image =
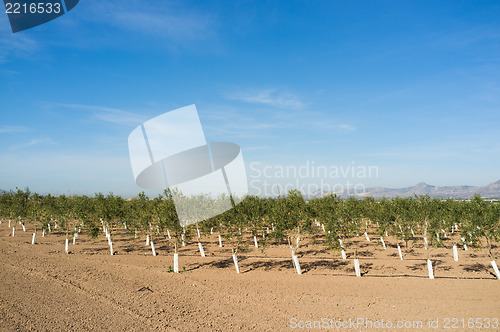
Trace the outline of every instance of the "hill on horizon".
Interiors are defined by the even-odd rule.
[[[412,187],[400,188],[391,188],[377,187],[367,188],[364,193],[357,194],[344,192],[325,192],[322,190],[318,190],[310,194],[311,197],[319,197],[330,194],[336,194],[342,197],[352,196],[359,197],[369,197],[380,198],[384,197],[388,198],[399,197],[410,197],[416,195],[428,195],[432,197],[445,198],[467,199],[476,194],[481,195],[481,197],[489,199],[500,198],[500,180],[484,186],[471,186],[467,185],[455,186],[435,186],[422,182],[419,183]]]

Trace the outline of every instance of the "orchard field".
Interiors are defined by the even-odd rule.
[[[344,330],[394,330],[397,323],[407,330],[439,330],[456,325],[458,330],[498,330],[500,283],[495,261],[499,252],[500,209],[498,204],[487,202],[477,196],[468,201],[442,200],[422,197],[375,200],[341,199],[331,196],[305,201],[300,193],[294,191],[275,199],[248,197],[234,209],[196,225],[180,226],[169,193],[151,199],[142,194],[130,201],[114,195],[76,196],[42,196],[23,189],[0,196],[0,254],[2,265],[0,272],[0,329],[5,330],[202,330],[237,330],[278,331],[311,326]],[[203,204],[207,197],[197,197],[197,204]]]

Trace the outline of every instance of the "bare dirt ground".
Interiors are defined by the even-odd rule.
[[[460,262],[454,262],[450,241],[445,241],[445,248],[432,250],[435,280],[427,278],[426,254],[420,243],[405,253],[405,260],[399,260],[395,240],[387,238],[387,251],[374,238],[369,242],[363,237],[356,238],[363,277],[354,277],[352,250],[348,250],[348,260],[341,260],[340,255],[324,249],[320,233],[313,244],[311,236],[306,239],[297,252],[304,274],[298,276],[294,271],[287,245],[271,246],[264,253],[252,246],[252,238],[248,238],[249,247],[239,253],[241,273],[236,275],[229,248],[218,248],[216,234],[201,239],[208,257],[200,257],[196,241],[180,249],[180,266],[186,270],[178,275],[168,271],[173,264],[172,249],[165,239],[155,241],[158,256],[154,257],[144,241],[144,235],[137,239],[121,231],[113,236],[116,255],[111,256],[104,236],[94,240],[84,234],[78,237],[75,245],[70,244],[70,254],[64,254],[64,234],[54,232],[42,238],[39,232],[35,246],[30,244],[33,230],[24,231],[17,225],[15,238],[11,236],[11,230],[5,222],[0,225],[0,331],[124,331],[161,330],[166,331],[279,331],[321,329],[345,331],[431,331],[444,330],[467,331],[500,331],[500,307],[500,280],[496,279],[485,251],[459,250]],[[479,328],[478,321],[471,322],[478,317],[484,325],[490,320],[489,328]]]

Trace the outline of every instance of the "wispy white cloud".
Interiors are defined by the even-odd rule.
[[[122,0],[118,1],[104,0],[88,1],[87,11],[84,13],[86,19],[112,26],[119,29],[127,31],[138,32],[145,35],[163,37],[180,40],[187,40],[185,39],[197,40],[202,39],[213,34],[215,25],[215,19],[208,13],[197,12],[191,9],[184,8],[183,2],[167,2],[163,1],[151,2],[135,0]]]
[[[309,126],[325,130],[337,130],[347,132],[352,132],[356,130],[356,129],[357,128],[352,125],[345,123],[339,123],[338,121],[334,120],[326,120],[328,121],[320,122],[311,122],[310,121]]]
[[[133,126],[138,125],[144,121],[145,117],[141,115],[133,113],[115,109],[101,109],[99,113],[95,113],[96,117],[104,121],[126,126]]]
[[[249,113],[262,114],[262,112],[246,112],[244,122],[237,119],[231,118],[231,122],[223,121],[226,125],[221,127],[227,130],[236,123],[240,128],[235,128],[238,132],[247,134],[246,129],[254,130],[279,129],[288,129],[305,131],[310,130],[352,132],[356,131],[356,126],[336,118],[329,112],[311,110],[307,104],[298,94],[292,93],[283,88],[271,88],[267,89],[238,90],[227,93],[224,95],[227,99],[240,101],[252,104],[256,104],[274,108],[266,112],[266,122],[262,122],[261,117],[257,115],[252,118],[247,119]],[[219,118],[227,120],[227,113]],[[269,130],[268,135],[273,135]]]
[[[0,64],[9,62],[14,58],[28,59],[32,61],[39,61],[41,56],[51,56],[50,51],[52,46],[70,48],[98,49],[104,47],[138,47],[137,41],[151,38],[162,40],[154,44],[146,43],[149,48],[153,45],[177,52],[179,48],[206,47],[201,41],[210,41],[213,47],[217,31],[217,18],[214,14],[188,8],[183,1],[160,1],[124,0],[117,1],[111,0],[86,0],[85,3],[81,2],[75,9],[63,17],[48,23],[53,27],[35,28],[37,30],[56,28],[60,38],[52,38],[46,34],[26,34],[20,33],[12,34],[7,15],[0,15]]]
[[[53,103],[49,106],[73,109],[77,109],[86,111],[90,112],[98,119],[103,121],[125,126],[136,126],[147,120],[147,116],[118,109],[102,106],[94,105],[72,104]]]
[[[348,124],[338,124],[340,125],[336,125],[335,128],[337,128],[347,131],[354,131],[357,129],[353,126]]]
[[[5,133],[15,133],[26,132],[30,130],[30,129],[24,126],[20,126],[4,125],[5,126],[0,126],[0,134]]]
[[[198,17],[182,17],[168,16],[163,14],[155,13],[122,12],[114,15],[114,24],[125,29],[138,31],[150,35],[162,35],[178,39],[182,39],[186,38],[191,39],[199,39],[206,35],[207,31],[206,29],[211,23],[206,19],[201,19]]]
[[[12,57],[23,58],[29,59],[38,52],[39,52],[41,47],[39,43],[35,40],[31,38],[26,35],[20,34],[15,34],[8,32],[10,33],[0,33],[0,64],[4,63],[9,62]]]
[[[263,146],[246,146],[242,148],[243,151],[247,151],[262,150],[270,149],[271,147],[267,145]]]
[[[216,109],[201,115],[202,120],[210,120],[203,126],[209,136],[221,136],[242,139],[254,139],[284,137],[294,132],[304,133],[308,132],[314,135],[334,132],[347,133],[355,132],[358,128],[346,121],[336,117],[329,112],[324,111],[320,112],[307,109],[294,110],[272,109],[268,108],[270,107],[245,109],[221,106],[212,108]]]
[[[280,126],[280,122],[274,121],[272,115],[264,120],[260,117],[251,111],[225,106],[210,106],[208,107],[199,109],[201,120],[208,138],[212,139],[221,138],[257,138],[268,137],[272,131]]]
[[[279,111],[274,114],[274,117],[281,128],[287,128],[292,129],[320,131],[322,132],[329,131],[352,132],[356,131],[357,128],[353,125],[347,122],[346,120],[336,116],[334,112],[325,110],[321,111],[306,109],[308,110],[298,110],[294,112],[284,111]]]
[[[269,136],[269,130],[276,127],[276,125],[271,123],[255,123],[251,124],[235,123],[226,122],[215,125],[207,125],[203,128],[211,135],[228,137],[233,138],[263,138]]]
[[[27,142],[14,145],[9,148],[12,150],[17,150],[27,148],[38,145],[43,144],[56,144],[54,143],[56,142],[49,138],[40,138],[36,139],[32,139]]]
[[[227,98],[233,100],[241,101],[254,104],[260,104],[280,108],[284,108],[299,109],[303,108],[305,104],[298,95],[288,92],[284,91],[281,89],[271,88],[273,89],[255,90],[242,90],[228,93],[224,96]]]

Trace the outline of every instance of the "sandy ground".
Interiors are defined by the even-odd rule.
[[[94,240],[83,234],[77,240],[76,245],[70,244],[70,254],[64,254],[64,235],[54,232],[43,238],[38,233],[37,244],[31,245],[32,230],[22,231],[18,224],[15,237],[10,236],[11,230],[5,222],[0,225],[0,331],[72,331],[95,330],[99,331],[148,330],[179,331],[231,331],[235,330],[276,331],[327,329],[342,331],[425,331],[444,330],[467,331],[500,331],[500,280],[496,279],[485,251],[459,250],[460,261],[454,263],[450,240],[445,242],[446,247],[433,250],[432,255],[436,279],[427,278],[426,253],[419,243],[400,260],[393,239],[386,239],[387,251],[376,240],[369,242],[362,237],[356,238],[363,277],[355,277],[351,249],[345,261],[338,255],[324,249],[320,233],[313,244],[308,236],[298,252],[304,275],[298,275],[294,272],[289,250],[285,245],[269,247],[264,253],[252,246],[252,238],[248,237],[249,248],[239,253],[241,273],[236,274],[228,248],[218,248],[216,234],[201,239],[208,257],[200,257],[196,242],[191,242],[180,250],[180,266],[186,270],[178,275],[168,271],[173,264],[172,249],[166,240],[157,240],[156,247],[159,255],[154,257],[144,241],[144,236],[136,240],[120,231],[114,237],[115,256],[111,256],[104,236]],[[489,324],[489,328],[478,328],[480,323]]]

